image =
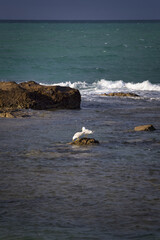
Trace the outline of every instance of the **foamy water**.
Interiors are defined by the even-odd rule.
[[[75,82],[63,82],[52,84],[50,85],[56,85],[65,86],[78,89],[81,92],[82,96],[89,97],[92,95],[103,94],[103,93],[122,92],[132,92],[136,93],[140,95],[140,97],[146,97],[148,98],[160,100],[160,84],[153,84],[148,81],[148,80],[138,83],[131,83],[129,82],[127,83],[121,80],[115,81],[111,81],[103,79],[100,80],[91,84],[90,84],[84,81],[85,82],[79,82],[81,81]],[[47,84],[42,84],[45,85],[49,85]]]

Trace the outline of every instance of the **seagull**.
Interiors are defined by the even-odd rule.
[[[86,127],[82,127],[82,132],[79,132],[75,133],[72,139],[74,142],[75,139],[79,139],[79,137],[83,136],[81,135],[86,135],[91,134],[94,132],[90,130],[85,128]]]

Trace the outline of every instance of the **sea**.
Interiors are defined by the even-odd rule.
[[[0,240],[160,240],[160,21],[45,21],[0,21],[0,81],[14,81],[18,83],[26,81],[34,81],[43,85],[54,85],[67,86],[78,89],[81,94],[81,108],[76,110],[66,110],[46,111],[24,110],[30,117],[9,119],[0,118]],[[69,145],[75,132],[79,132],[83,126],[93,131],[92,137],[99,141],[100,145],[88,146]],[[113,92],[131,92],[139,95],[139,97],[110,97],[102,94]],[[134,127],[151,123],[157,130],[150,132],[135,132]]]

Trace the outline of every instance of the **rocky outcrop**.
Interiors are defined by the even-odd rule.
[[[81,138],[79,139],[78,139],[70,143],[72,145],[90,145],[99,144],[99,141],[94,139],[95,138]]]
[[[25,82],[17,84],[16,82],[0,82],[0,110],[5,111],[5,110],[26,109],[44,110],[61,109],[79,109],[80,107],[81,97],[79,92],[77,89],[73,89],[69,87],[53,86],[44,86],[32,81],[28,82]]]
[[[105,93],[100,95],[103,96],[111,96],[124,97],[140,97],[140,96],[134,93],[126,92],[128,93],[120,92],[115,92],[107,94]]]
[[[134,131],[152,131],[156,130],[153,125],[149,124],[150,125],[144,125],[138,126],[134,128]]]

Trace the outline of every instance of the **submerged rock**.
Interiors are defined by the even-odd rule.
[[[134,129],[134,131],[152,131],[156,130],[153,125],[149,124],[150,125],[146,125],[136,126]]]
[[[70,143],[72,145],[88,145],[99,144],[99,141],[94,139],[95,138],[81,138],[79,139],[78,139]]]
[[[80,107],[81,100],[81,96],[78,90],[77,89],[73,89],[69,87],[53,86],[44,86],[32,81],[28,82],[25,82],[17,84],[16,82],[0,82],[0,110],[4,110],[27,109],[32,108],[30,109],[40,110],[65,109],[79,109]]]
[[[107,94],[105,93],[100,95],[103,96],[111,96],[124,97],[140,97],[140,96],[134,93],[126,92],[128,93],[120,92],[115,92]]]

